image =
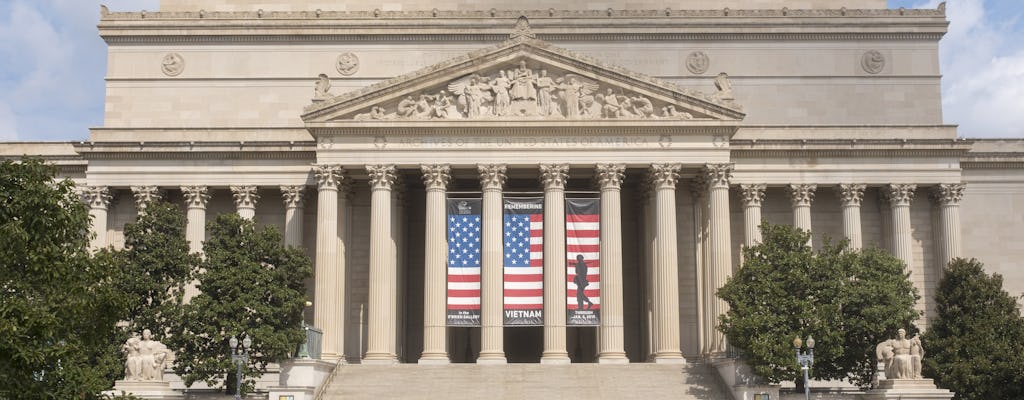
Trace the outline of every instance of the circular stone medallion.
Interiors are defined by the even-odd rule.
[[[354,54],[350,52],[345,52],[347,53],[343,53],[338,57],[336,65],[338,71],[343,75],[348,76],[352,75],[358,71],[359,67],[359,58]]]
[[[165,75],[173,77],[181,74],[185,67],[185,62],[182,56],[176,53],[168,53],[163,58],[161,64],[161,70]]]
[[[704,73],[708,70],[710,62],[709,61],[709,57],[703,51],[697,51],[695,52],[691,52],[687,57],[685,63],[687,70],[693,74],[699,75]]]
[[[886,61],[884,55],[880,52],[876,50],[869,50],[863,54],[861,61],[861,65],[865,72],[872,74],[878,74],[883,70]]]

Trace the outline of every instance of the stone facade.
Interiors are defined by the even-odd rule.
[[[109,45],[105,120],[86,143],[0,143],[0,157],[38,154],[60,165],[63,173],[85,188],[96,221],[97,245],[122,246],[122,226],[136,217],[138,195],[159,193],[188,211],[191,243],[203,240],[202,223],[218,213],[236,212],[282,229],[288,242],[300,245],[315,259],[317,276],[308,285],[314,305],[309,321],[324,329],[324,357],[352,362],[475,362],[546,361],[675,362],[723,353],[727,347],[713,325],[726,306],[712,295],[740,263],[740,247],[759,241],[756,220],[798,224],[812,230],[814,247],[827,236],[890,249],[909,264],[912,280],[922,293],[920,326],[927,327],[942,263],[952,256],[976,257],[1004,276],[1010,293],[1024,294],[1023,246],[1016,243],[1024,228],[1024,141],[961,139],[954,126],[942,124],[937,42],[946,31],[945,10],[885,10],[883,0],[717,1],[566,2],[553,8],[536,2],[400,2],[377,6],[310,1],[165,0],[159,12],[104,12],[98,29]],[[619,208],[602,209],[602,220],[613,219],[622,229],[602,237],[601,255],[614,260],[606,315],[601,329],[521,328],[510,341],[492,318],[502,286],[487,280],[488,258],[484,262],[484,329],[441,328],[443,246],[436,234],[444,193],[483,191],[485,211],[504,192],[591,192]],[[550,97],[513,86],[521,75]],[[559,185],[541,182],[557,165]]]

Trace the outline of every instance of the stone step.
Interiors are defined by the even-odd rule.
[[[722,387],[711,369],[701,364],[675,365],[641,364],[615,365],[582,364],[562,365],[519,364],[495,365],[456,364],[444,366],[402,364],[390,366],[350,365],[339,366],[338,374],[324,392],[323,400],[391,400],[412,399],[523,400],[582,399],[589,400],[622,399],[727,400],[731,397]]]

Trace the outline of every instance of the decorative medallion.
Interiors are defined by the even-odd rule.
[[[861,61],[861,65],[865,72],[872,74],[878,74],[883,70],[886,61],[884,55],[880,52],[876,50],[869,50],[863,54]]]
[[[180,75],[183,71],[185,67],[185,62],[182,56],[176,53],[168,53],[163,58],[161,64],[161,69],[164,74],[172,77]]]
[[[703,51],[696,51],[690,53],[687,57],[685,63],[687,70],[693,74],[697,75],[704,74],[708,70],[710,62],[708,56]]]
[[[359,58],[354,54],[350,52],[345,52],[347,53],[343,53],[338,57],[336,65],[338,71],[343,75],[348,76],[352,75],[358,71],[359,67]]]

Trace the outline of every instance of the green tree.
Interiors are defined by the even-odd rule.
[[[982,264],[976,260],[955,259],[946,269],[944,277],[940,281],[936,299],[937,317],[922,339],[926,352],[923,364],[924,374],[935,379],[938,386],[954,391],[957,399],[971,400],[992,399],[1024,399],[1024,321],[1018,308],[1017,300],[1002,289],[1002,276],[985,272]]]
[[[108,378],[121,367],[117,364],[117,349],[110,346],[110,337],[115,336],[115,324],[122,312],[107,264],[94,262],[88,250],[89,214],[69,180],[55,181],[56,169],[38,160],[28,159],[19,162],[6,161],[0,164],[0,398],[45,399],[98,398],[100,391],[108,389],[112,383]]]
[[[245,388],[252,388],[255,378],[265,372],[267,364],[285,359],[305,338],[301,325],[305,294],[304,280],[312,273],[311,262],[302,250],[284,245],[278,231],[272,227],[257,229],[252,221],[245,220],[234,214],[222,214],[208,225],[209,238],[204,245],[205,259],[198,277],[200,293],[186,308],[186,330],[170,338],[173,347],[180,349],[174,368],[188,386],[199,380],[213,385],[222,377],[227,376],[228,390],[232,391],[235,384],[234,368],[229,359],[229,337],[236,336],[240,340],[247,336],[251,338],[253,345],[245,375]]]
[[[770,382],[796,379],[800,374],[792,344],[794,337],[814,336],[816,343],[813,377],[817,379],[847,379],[863,388],[870,385],[875,369],[874,346],[902,328],[912,329],[912,323],[919,315],[912,307],[918,296],[901,261],[877,249],[851,250],[845,241],[837,243],[826,242],[817,253],[807,246],[810,234],[787,225],[774,225],[764,222],[761,226],[763,240],[761,244],[744,249],[744,261],[740,270],[719,290],[718,295],[730,305],[729,311],[721,317],[720,328],[731,345],[741,350],[755,372]]]

